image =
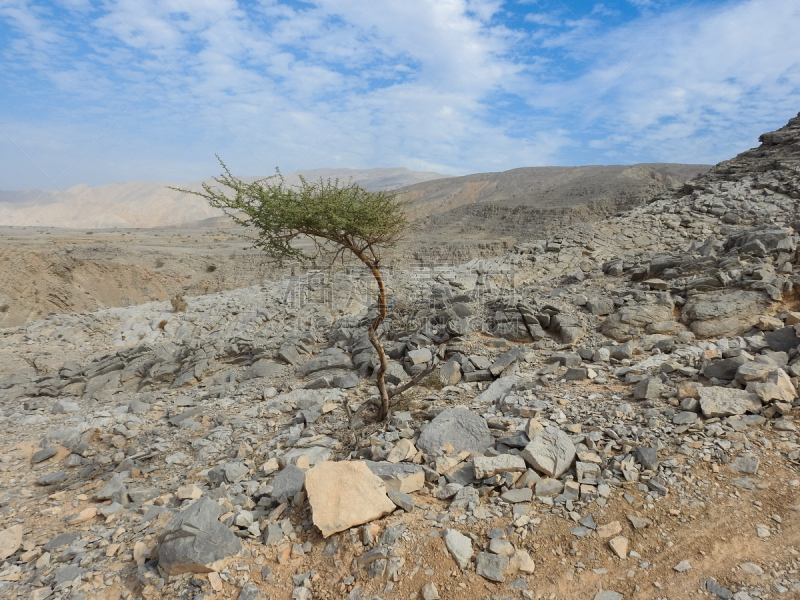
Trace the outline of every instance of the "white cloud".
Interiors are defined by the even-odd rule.
[[[269,0],[251,6],[224,0],[106,0],[101,17],[81,0],[60,2],[74,17],[63,22],[25,0],[14,0],[0,11],[0,18],[19,35],[3,47],[4,75],[22,86],[36,83],[27,70],[51,85],[54,106],[15,128],[29,154],[55,173],[100,138],[64,179],[63,185],[134,178],[188,180],[215,172],[215,151],[240,171],[255,174],[282,168],[404,166],[460,173],[533,165],[651,160],[706,161],[722,159],[750,145],[767,124],[781,125],[800,108],[800,8],[791,0],[772,0],[768,11],[756,0],[694,7],[685,3],[668,10],[637,0],[643,15],[618,27],[619,15],[600,3],[580,14],[535,3],[526,17],[507,17],[501,0],[385,0],[378,11],[368,0],[323,0],[291,7]],[[10,145],[0,145],[4,165],[23,163]],[[9,187],[16,169],[9,167],[0,187]],[[73,148],[57,159],[52,147]]]

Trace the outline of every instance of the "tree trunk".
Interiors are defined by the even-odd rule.
[[[380,272],[376,265],[362,253],[354,252],[359,259],[370,269],[378,285],[379,292],[378,296],[379,312],[368,328],[368,336],[379,357],[380,365],[376,375],[376,381],[380,396],[380,402],[378,409],[377,421],[384,421],[389,419],[389,398],[385,382],[385,374],[388,364],[385,352],[377,336],[377,330],[385,318],[387,313],[385,285]]]

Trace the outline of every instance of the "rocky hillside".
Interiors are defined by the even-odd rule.
[[[678,188],[686,181],[708,170],[709,165],[655,164],[639,164],[630,166],[537,167],[516,169],[499,173],[484,173],[420,183],[400,190],[404,198],[412,202],[411,214],[417,218],[415,229],[422,238],[427,234],[436,239],[460,240],[461,244],[498,239],[512,242],[549,235],[566,225],[595,221],[621,211],[626,211],[645,203],[666,190]]]
[[[391,422],[377,426],[352,415],[376,393],[370,380],[377,361],[364,332],[374,294],[370,279],[356,269],[328,277],[316,271],[255,287],[190,298],[177,312],[166,302],[46,318],[0,332],[0,596],[12,598],[220,598],[303,600],[318,598],[525,598],[529,599],[780,598],[800,595],[799,435],[796,422],[800,381],[800,280],[795,212],[800,196],[800,114],[784,128],[762,137],[762,145],[625,214],[567,228],[538,241],[519,243],[505,254],[448,268],[386,271],[394,301],[383,332],[392,387],[422,373],[423,383],[396,397]]]

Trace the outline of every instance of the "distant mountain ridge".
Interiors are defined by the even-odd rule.
[[[221,216],[222,212],[211,207],[201,198],[169,189],[168,185],[190,190],[200,190],[203,183],[213,184],[213,178],[178,184],[158,181],[127,182],[91,187],[82,183],[62,191],[25,190],[19,191],[0,191],[0,226],[31,226],[77,228],[144,228],[188,224]],[[346,169],[322,168],[302,171],[284,177],[288,184],[298,183],[300,174],[309,181],[320,179],[338,179],[344,182],[352,181],[370,190],[393,189],[450,176],[432,172],[414,171],[404,168]],[[242,177],[243,181],[252,182],[264,177]]]

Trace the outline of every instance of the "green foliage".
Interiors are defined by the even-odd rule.
[[[210,273],[211,273],[217,270],[217,266],[212,264],[206,267],[206,271]]]
[[[408,224],[405,209],[406,203],[399,201],[394,193],[384,191],[376,192],[368,191],[353,183],[343,184],[336,180],[309,182],[301,177],[299,186],[288,187],[278,168],[274,176],[248,184],[233,176],[227,166],[220,160],[224,173],[214,180],[228,192],[204,183],[202,192],[176,189],[205,198],[211,206],[221,209],[236,223],[256,230],[254,245],[276,260],[314,258],[291,244],[296,240],[304,237],[313,241],[318,252],[325,249],[334,251],[337,255],[344,250],[350,250],[360,259],[364,256],[374,262],[379,260],[379,249],[394,246],[401,238]]]
[[[160,268],[164,266],[165,262],[161,259],[157,259],[155,262],[155,268],[159,269]]]

